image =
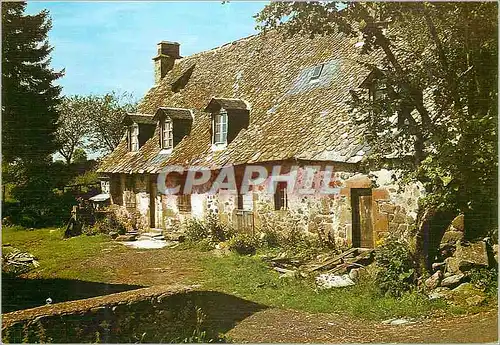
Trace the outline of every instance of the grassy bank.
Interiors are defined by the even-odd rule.
[[[9,244],[14,247],[32,254],[38,259],[41,265],[37,270],[30,274],[40,278],[57,278],[99,281],[106,279],[105,273],[101,270],[95,269],[90,264],[82,269],[81,263],[95,257],[109,244],[109,237],[104,235],[90,236],[81,236],[67,239],[63,239],[64,230],[60,228],[49,228],[29,230],[21,227],[4,227],[2,230],[2,245]]]
[[[430,314],[439,310],[443,311],[447,309],[446,303],[442,301],[430,301],[426,296],[416,293],[409,293],[398,299],[381,295],[375,285],[368,278],[363,282],[351,287],[317,291],[312,280],[305,279],[287,278],[280,278],[278,273],[271,270],[256,256],[241,256],[234,253],[228,256],[206,259],[202,263],[205,268],[202,275],[205,281],[203,287],[231,294],[265,305],[282,308],[287,308],[311,312],[340,313],[367,319],[386,319],[392,317],[417,317]]]
[[[379,320],[395,317],[417,317],[435,314],[473,312],[492,307],[495,301],[486,306],[470,308],[449,306],[442,300],[429,301],[426,296],[416,293],[409,293],[398,299],[381,295],[370,276],[354,286],[323,291],[316,291],[313,279],[280,278],[279,274],[269,268],[258,256],[243,256],[233,253],[226,255],[219,255],[184,246],[173,249],[143,250],[131,249],[112,241],[106,235],[90,236],[81,236],[68,239],[62,239],[63,229],[51,229],[29,230],[14,227],[2,229],[3,244],[8,243],[15,247],[35,255],[40,263],[40,267],[27,274],[24,278],[31,278],[31,283],[43,290],[48,285],[53,292],[56,286],[72,287],[65,290],[89,289],[88,282],[100,283],[90,286],[97,293],[130,288],[162,284],[201,284],[203,290],[212,290],[236,296],[253,302],[272,307],[287,308],[311,312],[339,313],[364,319]],[[53,284],[33,284],[43,279],[57,281]],[[73,296],[84,298],[86,294],[80,293]],[[63,297],[62,300],[70,300],[72,296]],[[115,284],[110,287],[101,284]],[[58,280],[71,280],[62,282]],[[42,293],[40,298],[46,295]]]

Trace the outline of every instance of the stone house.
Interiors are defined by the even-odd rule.
[[[135,217],[141,229],[158,228],[168,230],[188,217],[204,217],[210,212],[218,213],[220,219],[243,231],[257,231],[268,219],[290,219],[303,230],[329,238],[340,246],[372,247],[390,231],[405,236],[416,220],[417,202],[423,191],[417,184],[401,188],[392,180],[392,170],[363,165],[370,150],[364,141],[363,128],[352,123],[348,103],[352,89],[363,88],[375,95],[371,71],[361,63],[374,58],[361,54],[355,39],[348,39],[339,34],[311,39],[302,37],[285,40],[276,32],[268,32],[235,41],[214,49],[181,58],[179,43],[163,41],[158,44],[157,56],[153,58],[155,67],[155,84],[146,94],[139,105],[137,114],[129,114],[123,119],[124,137],[114,151],[103,159],[98,171],[109,180],[111,202]],[[160,193],[158,183],[162,170],[170,166],[201,167],[214,172],[210,180],[224,167],[234,167],[237,185],[243,183],[245,166],[263,166],[269,175],[264,183],[278,183],[273,195],[263,186],[253,186],[246,192],[211,193],[203,186],[198,186],[189,194],[167,195]],[[306,195],[294,192],[287,183],[272,178],[277,171],[281,175],[293,172],[298,182],[318,187],[327,172],[333,179],[328,185],[337,189],[337,193],[327,195],[316,192]],[[167,183],[184,183],[186,174],[179,172],[166,175]]]

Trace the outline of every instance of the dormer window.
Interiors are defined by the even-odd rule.
[[[157,122],[159,129],[159,144],[162,150],[171,150],[186,136],[190,134],[193,120],[193,115],[192,111],[188,109],[168,107],[160,107],[156,112],[153,120]]]
[[[217,98],[213,97],[204,111],[211,114],[211,120],[212,146],[212,150],[216,150],[223,149],[234,140],[241,130],[248,127],[249,123],[249,119],[250,105],[245,101],[240,99],[228,98]]]
[[[169,119],[164,119],[161,124],[161,143],[162,149],[171,149],[173,146],[173,130],[172,121]]]
[[[325,64],[322,64],[315,66],[312,72],[310,79],[310,81],[315,81],[319,79],[321,75],[324,65]]]
[[[129,149],[131,152],[135,152],[139,150],[139,129],[138,125],[135,123],[129,127],[129,132],[128,130],[129,136]]]
[[[214,144],[226,144],[227,142],[227,126],[228,122],[227,111],[223,109],[221,109],[219,113],[214,115],[214,122],[213,126],[214,130],[214,136],[213,140]]]
[[[153,136],[155,129],[155,123],[152,115],[144,114],[135,114],[129,113],[123,119],[122,123],[127,129],[127,136],[128,150],[131,152],[136,152]]]

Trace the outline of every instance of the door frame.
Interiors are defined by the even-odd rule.
[[[351,198],[351,202],[352,224],[351,228],[352,230],[352,247],[361,247],[362,239],[361,223],[360,204],[360,196],[372,196],[372,188],[351,188],[350,192]],[[371,218],[370,220],[372,236],[372,243],[370,243],[370,248],[374,248],[373,239],[373,216],[371,211],[370,213]],[[371,210],[372,210],[372,205],[370,205]]]

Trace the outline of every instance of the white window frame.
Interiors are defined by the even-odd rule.
[[[129,147],[131,152],[135,152],[139,150],[139,129],[138,125],[135,123],[129,127],[129,142],[130,147]]]
[[[213,119],[213,129],[214,127],[213,136],[213,144],[218,145],[223,145],[227,144],[227,137],[228,119],[227,110],[221,109],[219,113],[214,114]]]
[[[164,119],[161,124],[161,145],[162,149],[169,149],[173,148],[173,125],[171,120],[169,119]]]

